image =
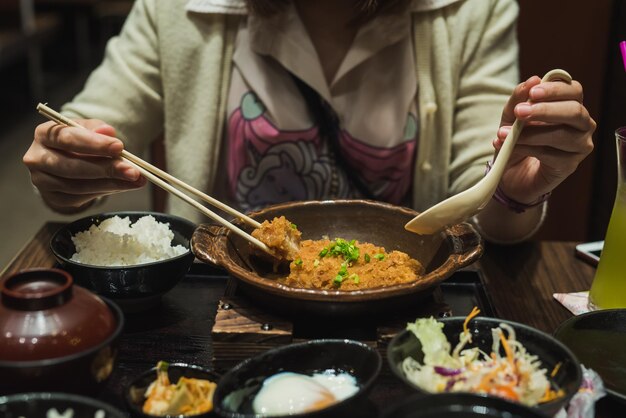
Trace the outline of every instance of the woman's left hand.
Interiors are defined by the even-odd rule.
[[[510,198],[522,203],[531,203],[552,190],[576,170],[581,161],[593,150],[592,135],[597,125],[583,104],[583,90],[581,84],[575,80],[570,84],[558,81],[542,83],[540,77],[534,76],[517,86],[504,109],[497,137],[494,141],[494,148],[500,149],[516,118],[524,121],[525,125],[503,175],[500,185],[502,192]]]

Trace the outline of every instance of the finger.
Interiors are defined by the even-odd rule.
[[[98,194],[88,195],[78,195],[68,194],[60,192],[41,192],[42,198],[49,204],[53,206],[64,208],[79,208],[85,205],[91,201],[97,198],[103,196]]]
[[[121,180],[109,179],[86,180],[76,179],[70,179],[56,176],[43,172],[36,171],[31,173],[31,181],[39,190],[43,190],[48,193],[63,193],[68,195],[85,196],[99,196],[123,191],[132,190],[143,187],[147,182],[143,177],[134,182],[130,182]]]
[[[541,102],[532,104],[526,103],[520,103],[515,108],[515,116],[524,121],[538,121],[551,124],[564,124],[585,132],[591,131],[595,130],[595,123],[584,106],[580,103],[573,100],[568,101],[548,102]]]
[[[503,110],[501,121],[501,125],[511,125],[515,120],[515,115],[514,110],[517,104],[528,101],[529,99],[529,90],[541,82],[540,78],[536,76],[529,77],[529,79],[522,83],[518,84],[509,98]]]
[[[78,156],[54,149],[32,146],[23,159],[25,165],[32,171],[40,171],[63,178],[92,179],[112,178],[129,181],[136,181],[140,176],[139,171],[125,160],[118,158],[106,158],[98,157]]]
[[[531,88],[529,97],[533,102],[546,101],[564,101],[573,100],[582,103],[583,101],[583,88],[581,84],[575,80],[570,84],[556,81],[554,82],[545,82]]]
[[[528,157],[533,157],[540,161],[542,165],[544,165],[549,168],[552,173],[556,176],[564,178],[574,172],[580,163],[584,158],[584,156],[578,153],[571,153],[553,148],[548,146],[536,147],[538,146],[518,145],[515,150],[515,153],[521,156]]]
[[[114,157],[119,155],[123,149],[123,144],[119,139],[81,128],[63,126],[52,123],[47,123],[39,126],[36,130],[36,139],[40,141],[42,145],[47,147],[70,152],[101,156]],[[105,129],[107,132],[111,130]]]
[[[522,145],[539,146],[548,146],[560,150],[573,153],[588,154],[593,150],[593,143],[591,135],[573,128],[564,127],[563,125],[550,125],[546,126],[526,126],[520,135],[516,146]],[[501,134],[505,129],[501,128],[498,132],[497,144],[493,144],[499,149],[506,140],[506,135],[502,139]]]

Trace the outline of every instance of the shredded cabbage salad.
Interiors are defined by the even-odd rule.
[[[475,307],[465,320],[458,344],[452,349],[451,345],[442,330],[444,325],[433,317],[417,319],[414,323],[407,324],[407,328],[420,340],[424,356],[423,365],[411,357],[404,358],[401,367],[407,379],[424,390],[432,393],[451,392],[469,392],[493,395],[527,405],[532,406],[558,398],[564,395],[563,390],[554,391],[551,387],[547,373],[537,356],[529,354],[521,343],[517,341],[514,329],[508,325],[503,323],[491,330],[493,340],[491,353],[487,354],[478,348],[465,348],[467,344],[472,342],[472,336],[467,326],[471,319],[481,312]],[[560,364],[555,367],[554,375]]]

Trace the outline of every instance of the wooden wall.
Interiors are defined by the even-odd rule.
[[[520,7],[520,17],[518,27],[518,34],[520,45],[520,64],[521,76],[523,80],[533,75],[542,75],[553,68],[563,68],[584,85],[584,101],[593,118],[599,123],[602,119],[605,96],[605,75],[607,71],[607,56],[619,54],[619,49],[608,50],[614,4],[612,0],[543,0],[518,0]],[[536,239],[585,240],[594,234],[591,228],[602,229],[602,225],[592,225],[589,221],[594,210],[593,205],[594,172],[598,155],[597,148],[579,167],[576,173],[571,176],[555,190],[550,200],[548,217]],[[599,138],[600,128],[594,137],[596,145],[605,138]]]

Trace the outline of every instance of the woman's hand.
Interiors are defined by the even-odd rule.
[[[540,77],[534,76],[517,86],[504,109],[501,121],[501,126],[494,141],[494,148],[500,149],[516,118],[524,121],[525,125],[503,175],[500,185],[502,192],[508,197],[521,203],[529,204],[535,202],[540,196],[551,191],[577,169],[577,165],[593,150],[592,134],[597,126],[582,103],[583,99],[583,90],[581,84],[574,80],[571,84],[557,81],[542,83]]]
[[[50,207],[61,212],[75,212],[90,204],[95,198],[114,193],[138,188],[144,185],[146,181],[140,174],[138,170],[119,157],[124,144],[115,137],[115,129],[99,120],[78,120],[77,122],[88,129],[60,126],[52,122],[43,123],[36,128],[33,142],[23,158],[24,163],[30,171],[32,183],[36,186],[43,198]]]

